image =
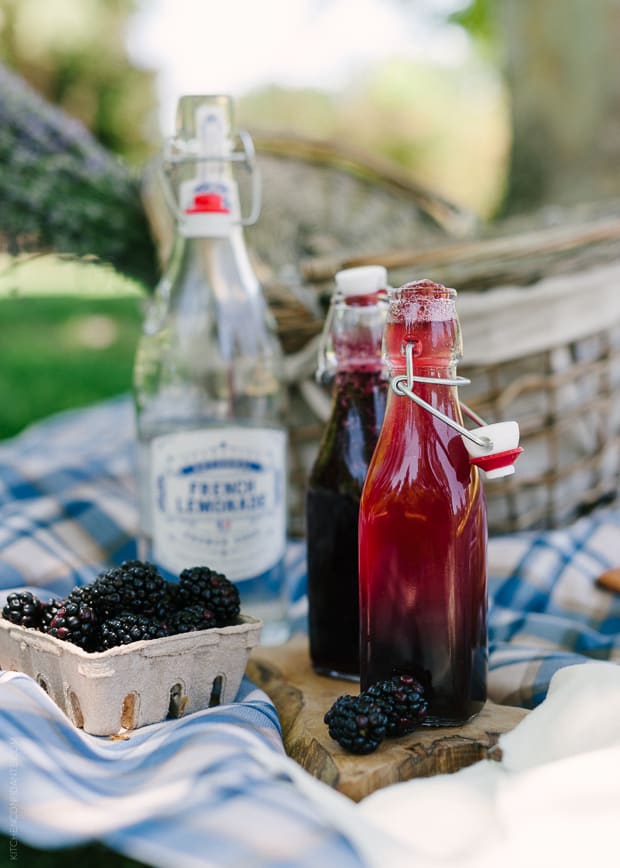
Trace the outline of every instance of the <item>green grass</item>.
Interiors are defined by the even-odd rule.
[[[138,296],[100,297],[21,295],[17,297],[0,297],[0,439],[16,434],[32,421],[65,409],[87,405],[130,390],[133,360],[142,318],[142,303]]]
[[[133,360],[142,320],[143,288],[107,267],[86,261],[47,255],[13,260],[7,255],[0,255],[0,440],[12,436],[34,421],[63,410],[87,405],[128,391],[131,386]]]

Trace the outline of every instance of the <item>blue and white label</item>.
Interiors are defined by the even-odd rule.
[[[206,565],[224,573],[233,581],[250,579],[272,568],[284,554],[286,526],[285,468],[286,436],[282,430],[240,427],[213,428],[169,434],[155,438],[151,445],[151,491],[154,558],[167,570],[176,573],[189,566]]]

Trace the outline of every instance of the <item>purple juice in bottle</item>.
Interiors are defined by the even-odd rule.
[[[331,413],[322,438],[317,458],[310,474],[306,498],[310,654],[313,667],[320,674],[355,679],[359,677],[358,513],[362,488],[384,415],[387,392],[387,385],[381,357],[381,343],[385,313],[385,296],[376,289],[385,286],[385,270],[372,267],[368,269],[349,269],[337,282],[341,286],[354,277],[356,294],[336,294],[326,329],[330,331],[332,357],[336,370]],[[363,291],[370,284],[372,291]]]
[[[460,433],[408,398],[392,391],[389,396],[384,423],[366,478],[360,507],[361,689],[397,674],[414,674],[427,687],[429,703],[427,722],[436,726],[463,723],[482,709],[486,696],[487,638],[486,506],[478,469],[470,463]],[[461,348],[459,326],[455,308],[455,291],[427,280],[404,285],[392,294],[385,334],[386,353],[392,375],[405,375],[405,346],[413,345],[413,374],[423,379],[415,384],[415,393],[446,416],[463,424],[456,387],[445,382],[454,379]]]

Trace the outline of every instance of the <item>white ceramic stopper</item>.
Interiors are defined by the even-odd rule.
[[[371,294],[387,288],[387,271],[385,267],[372,265],[351,268],[342,270],[336,273],[335,278],[336,285],[339,291],[345,296],[351,296]]]
[[[477,459],[489,459],[493,456],[497,456],[499,464],[489,461],[493,466],[485,467],[486,461],[480,460],[479,466],[485,471],[487,478],[493,479],[509,475],[515,472],[514,462],[522,450],[519,449],[519,424],[515,421],[506,421],[483,426],[471,429],[471,433],[480,438],[488,438],[489,444],[485,446],[481,446],[464,436],[462,438],[468,452],[474,463],[478,464]],[[505,463],[501,461],[505,456]]]

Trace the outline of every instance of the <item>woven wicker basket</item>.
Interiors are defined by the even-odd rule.
[[[620,482],[620,342],[620,265],[609,265],[576,274],[546,279],[534,286],[515,289],[496,289],[482,297],[462,296],[461,303],[466,363],[460,371],[472,381],[463,391],[463,398],[482,416],[492,421],[518,419],[524,451],[516,466],[515,475],[486,484],[490,530],[496,532],[538,527],[558,527],[600,503],[617,498]]]
[[[255,135],[265,192],[261,221],[247,233],[285,351],[289,401],[288,423],[291,447],[289,498],[292,534],[304,534],[304,489],[329,410],[330,394],[315,383],[316,343],[336,270],[371,263],[385,265],[392,285],[426,276],[457,288],[466,355],[458,372],[472,379],[460,397],[489,422],[515,418],[520,423],[524,450],[514,476],[486,484],[490,532],[496,533],[528,528],[559,526],[599,503],[616,498],[620,480],[620,404],[614,399],[620,389],[620,208],[614,204],[562,213],[553,210],[496,228],[493,237],[484,237],[471,215],[368,156],[322,143]],[[161,201],[153,197],[145,203],[152,222],[162,221]],[[155,226],[163,250],[171,227]]]
[[[614,217],[595,225],[590,224],[506,237],[500,242],[509,250],[533,244],[530,256],[525,254],[520,275],[515,261],[507,267],[511,277],[524,279],[524,285],[503,285],[496,261],[485,260],[484,252],[497,252],[497,241],[458,243],[455,258],[447,255],[448,247],[410,253],[411,267],[406,267],[407,251],[352,257],[331,265],[332,271],[343,265],[371,261],[386,265],[399,264],[389,271],[391,284],[426,276],[458,286],[459,269],[466,287],[459,291],[458,307],[463,331],[464,358],[458,372],[470,379],[472,384],[461,389],[461,398],[488,422],[515,419],[520,423],[523,451],[513,476],[486,483],[490,533],[494,534],[524,529],[559,527],[598,505],[615,500],[620,489],[620,245],[620,222]],[[329,396],[311,380],[316,345],[309,341],[304,352],[288,357],[292,403],[289,421],[293,454],[291,475],[292,529],[303,531],[303,489],[329,408]],[[326,262],[306,263],[307,273],[325,277]],[[467,254],[470,247],[480,254],[475,263]],[[592,234],[597,236],[598,254],[592,252]],[[495,270],[500,283],[489,287]],[[471,290],[477,282],[484,290]],[[531,281],[533,269],[539,278]],[[314,286],[320,293],[322,282]]]

